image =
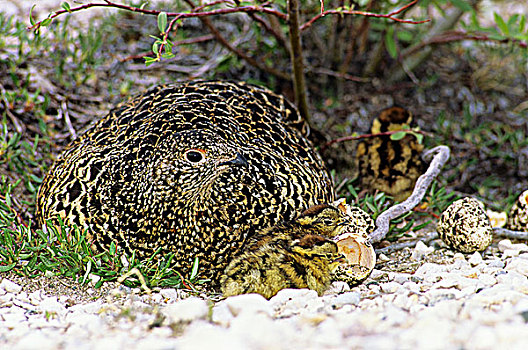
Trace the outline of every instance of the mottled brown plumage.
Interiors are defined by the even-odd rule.
[[[308,129],[293,106],[282,97],[263,88],[243,83],[209,81],[155,87],[117,107],[70,144],[50,169],[39,191],[37,203],[37,214],[41,223],[50,218],[61,217],[66,223],[88,228],[95,243],[101,249],[113,242],[144,257],[160,248],[162,253],[175,252],[176,267],[187,274],[194,258],[198,257],[203,271],[214,278],[241,248],[249,233],[292,219],[302,210],[318,203],[330,202],[334,197],[330,178],[321,159],[307,139]]]
[[[357,165],[359,173],[360,186],[364,189],[371,190],[378,190],[392,196],[398,201],[403,201],[411,194],[417,179],[424,171],[425,167],[420,157],[424,146],[418,142],[414,135],[406,135],[402,140],[391,140],[390,136],[382,136],[366,139],[358,144],[356,155]],[[403,108],[395,106],[382,111],[372,124],[371,133],[375,134],[384,132],[408,129],[412,128],[412,114]]]
[[[258,293],[267,298],[274,296],[278,291],[287,288],[308,288],[316,291],[321,295],[328,287],[332,279],[332,274],[340,264],[345,263],[344,256],[338,252],[337,244],[328,238],[337,236],[344,233],[350,223],[350,219],[346,213],[330,205],[318,205],[307,210],[296,219],[261,231],[252,237],[241,255],[235,258],[227,267],[221,279],[221,288],[224,295],[228,296],[246,293]]]

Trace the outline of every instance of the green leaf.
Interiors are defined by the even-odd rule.
[[[36,23],[33,17],[33,11],[36,6],[36,4],[35,4],[31,7],[29,15],[30,22],[32,26],[36,24]]]
[[[416,138],[418,143],[421,144],[423,143],[424,135],[419,133],[413,133],[413,134]]]
[[[152,51],[157,57],[159,53],[159,44],[160,43],[156,42],[152,44]]]
[[[192,280],[196,277],[198,273],[199,261],[198,257],[195,257],[193,264],[191,273],[190,280]]]
[[[397,50],[396,43],[394,39],[394,29],[393,27],[389,27],[385,35],[385,43],[387,50],[389,54],[392,58],[396,58],[398,53]]]
[[[45,27],[49,25],[50,23],[51,25],[52,20],[49,18],[47,18],[41,22],[41,26]]]
[[[523,15],[520,17],[519,28],[519,32],[522,33],[523,33],[525,28],[526,22],[526,17],[527,16]]]
[[[399,131],[395,133],[390,135],[390,139],[394,141],[397,141],[402,139],[406,136],[407,132],[403,131]]]
[[[32,181],[40,184],[41,182],[42,184],[43,179],[33,174],[30,174],[29,177],[31,180]]]
[[[400,30],[397,32],[397,36],[400,41],[406,42],[410,42],[414,39],[414,35],[410,31]]]
[[[10,208],[12,205],[12,203],[10,193],[6,193],[5,196],[5,201],[6,205]]]
[[[509,29],[506,23],[500,15],[495,12],[494,15],[494,17],[496,24],[503,34],[508,35],[509,35]]]
[[[4,265],[6,266],[0,266],[0,272],[7,272],[14,268],[16,265],[16,263],[12,263],[14,264]]]
[[[171,52],[167,52],[163,54],[162,55],[161,57],[165,59],[169,59],[175,57],[175,55]]]
[[[61,5],[62,8],[68,12],[72,13],[71,12],[71,9],[69,3],[65,2],[64,1]]]
[[[165,12],[160,12],[157,19],[158,23],[158,28],[161,33],[165,33],[165,30],[167,26],[167,13]]]
[[[508,28],[512,29],[512,26],[516,24],[519,17],[519,15],[517,14],[513,14],[508,20],[507,24]]]
[[[473,9],[470,4],[469,4],[464,0],[450,0],[451,3],[456,7],[465,12],[473,12]]]

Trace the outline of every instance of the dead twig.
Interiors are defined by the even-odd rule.
[[[474,41],[479,41],[496,42],[504,44],[511,43],[515,44],[522,48],[528,48],[528,43],[514,38],[507,38],[501,39],[493,38],[486,34],[478,33],[471,33],[460,31],[448,31],[435,36],[425,41],[420,42],[417,46],[413,47],[410,51],[406,52],[407,55],[411,55],[429,45],[442,44],[453,42],[469,40]]]
[[[209,18],[205,17],[199,17],[202,22],[209,30],[218,42],[239,57],[247,62],[251,65],[261,70],[269,73],[287,81],[291,79],[288,74],[272,67],[269,67],[262,63],[258,61],[241,50],[233,46],[217,29],[210,20]],[[194,9],[196,7],[191,0],[184,0],[190,7]]]
[[[234,13],[246,13],[250,12],[257,13],[264,13],[273,15],[283,20],[288,20],[288,15],[269,7],[265,7],[270,3],[265,3],[261,6],[243,6],[217,9],[209,11],[193,12],[167,12],[167,17],[191,18],[202,17]],[[75,7],[65,10],[65,9],[56,11],[48,16],[46,19],[39,21],[27,28],[29,30],[39,30],[45,20],[51,20],[63,14],[76,12],[97,7],[104,7],[115,8],[148,15],[158,15],[164,11],[154,10],[150,10],[126,5],[105,0],[105,3],[90,3]],[[202,6],[197,9],[204,8],[204,6]]]
[[[301,117],[311,126],[310,112],[308,107],[307,90],[305,81],[303,57],[303,53],[301,41],[301,33],[299,29],[300,20],[299,17],[299,0],[288,0],[287,3],[289,22],[288,20],[290,44],[291,49],[290,54],[290,60],[292,63],[292,77],[296,103]]]
[[[299,30],[303,31],[307,29],[313,25],[316,21],[323,17],[327,15],[359,15],[367,17],[383,18],[402,23],[414,24],[418,24],[425,23],[430,21],[430,19],[417,21],[411,20],[407,20],[394,17],[395,16],[415,5],[419,0],[413,0],[412,2],[406,5],[399,9],[393,11],[387,14],[381,14],[363,11],[351,10],[334,9],[330,10],[324,10],[324,8],[321,8],[321,12],[317,15],[313,17],[301,26]]]
[[[438,175],[450,156],[450,151],[449,147],[441,145],[423,153],[424,158],[428,157],[433,154],[436,154],[432,160],[426,172],[418,178],[412,194],[403,202],[393,206],[380,214],[376,220],[376,228],[370,236],[373,243],[383,240],[389,231],[390,220],[408,212],[418,205],[422,200],[428,188],[432,182]]]
[[[528,232],[519,231],[515,231],[503,228],[493,228],[493,234],[494,236],[506,238],[520,240],[528,240]]]
[[[59,112],[61,114],[61,118],[63,116],[67,127],[72,139],[74,139],[78,136],[74,128],[70,118],[69,111],[67,104],[67,103],[64,99],[61,103],[61,106]]]
[[[393,244],[389,246],[383,248],[375,249],[376,254],[386,254],[407,248],[411,248],[415,247],[417,243],[421,241],[425,244],[427,244],[433,240],[438,239],[438,233],[435,231],[431,231],[433,232],[428,233],[424,236],[411,241],[409,241]]]

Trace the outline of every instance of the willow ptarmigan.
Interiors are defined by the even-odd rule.
[[[103,248],[114,242],[128,251],[145,256],[161,248],[161,253],[175,253],[176,268],[187,274],[195,257],[199,258],[201,270],[214,279],[240,250],[250,233],[294,218],[305,209],[316,204],[331,202],[334,198],[332,182],[322,160],[307,139],[308,128],[290,102],[266,89],[245,83],[204,81],[158,86],[116,107],[70,144],[50,169],[38,193],[37,216],[41,225],[48,219],[59,217],[67,224],[75,224],[87,230],[96,247]]]

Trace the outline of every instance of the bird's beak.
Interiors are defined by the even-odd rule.
[[[347,262],[347,261],[346,257],[342,254],[340,254],[339,257],[335,258],[333,261],[333,263],[337,263],[342,264]]]
[[[220,166],[225,165],[238,165],[246,167],[248,167],[248,165],[247,161],[243,155],[239,153],[237,153],[237,156],[233,159],[226,161],[223,162],[219,164]]]

